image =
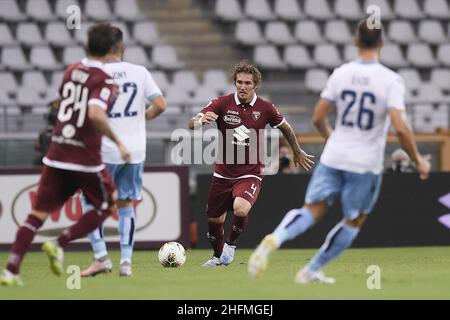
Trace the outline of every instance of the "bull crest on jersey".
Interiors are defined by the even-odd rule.
[[[260,118],[261,114],[260,111],[253,111],[252,116],[252,118],[256,121]]]

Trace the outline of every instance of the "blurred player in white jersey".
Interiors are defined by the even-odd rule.
[[[379,63],[380,51],[383,45],[381,26],[373,29],[366,18],[358,24],[355,41],[359,54],[359,59],[345,64],[334,70],[321,94],[321,98],[316,105],[312,121],[326,140],[326,144],[319,163],[314,172],[307,189],[304,206],[288,212],[273,233],[266,236],[250,258],[248,266],[249,274],[254,277],[261,275],[266,269],[270,252],[280,247],[285,241],[293,239],[307,230],[326,213],[337,195],[340,195],[344,217],[328,234],[324,243],[317,253],[304,268],[300,269],[295,278],[296,283],[320,282],[325,283],[334,283],[336,279],[325,276],[320,269],[350,246],[375,204],[379,194],[386,138],[391,121],[402,146],[414,162],[421,178],[427,179],[430,169],[429,157],[421,155],[417,148],[412,131],[406,119],[404,98],[405,88],[402,79],[398,74]],[[338,112],[334,130],[330,127],[326,115],[334,109]]]
[[[133,271],[131,267],[135,226],[135,215],[133,201],[141,199],[142,181],[143,168],[146,155],[146,120],[150,120],[156,117],[166,109],[166,102],[159,88],[149,72],[145,67],[121,61],[123,53],[125,49],[122,40],[122,33],[120,29],[115,28],[120,41],[115,52],[109,56],[109,60],[105,65],[105,71],[112,76],[120,88],[120,95],[110,109],[109,114],[109,123],[131,153],[131,159],[127,164],[122,160],[118,149],[110,139],[104,138],[102,142],[102,159],[112,176],[117,188],[118,195],[117,208],[118,208],[121,255],[119,276],[131,276]],[[80,274],[84,276],[93,276],[99,273],[112,271],[112,264],[108,256],[103,234],[102,227],[89,234],[94,253],[94,262]],[[146,110],[147,101],[151,101],[151,106]],[[84,211],[88,210],[85,206]]]

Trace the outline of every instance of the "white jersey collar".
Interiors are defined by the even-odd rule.
[[[236,105],[242,105],[242,104],[239,99],[237,93],[238,92],[235,92],[234,97]],[[249,106],[254,106],[255,103],[257,99],[257,97],[256,92],[253,97],[253,98],[249,104],[251,105]]]

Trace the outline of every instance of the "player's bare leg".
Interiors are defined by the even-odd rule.
[[[321,219],[326,213],[328,209],[328,205],[325,200],[314,204],[306,204],[300,209],[294,209],[288,212],[273,233],[266,235],[262,241],[250,257],[248,264],[248,271],[250,276],[255,277],[261,276],[268,269],[269,256],[272,252],[279,248],[285,241],[293,239],[303,233],[317,221]]]
[[[203,264],[202,267],[209,267],[218,266],[222,265],[220,258],[223,250],[224,238],[224,233],[223,226],[226,216],[227,212],[225,212],[217,218],[208,217],[208,231],[207,235],[212,247],[213,247],[214,252],[210,259]]]
[[[236,197],[233,204],[233,216],[231,229],[228,238],[223,247],[223,250],[220,259],[223,265],[227,265],[231,264],[234,259],[235,252],[236,248],[236,240],[246,227],[248,220],[248,215],[251,208],[251,203],[245,199],[240,197]]]
[[[317,253],[305,267],[299,270],[295,278],[296,283],[304,284],[314,282],[332,284],[336,282],[334,278],[328,277],[321,271],[321,268],[330,261],[340,255],[344,250],[348,248],[356,237],[360,229],[367,218],[367,214],[361,214],[356,218],[351,220],[345,219],[336,225],[328,234],[324,243]]]

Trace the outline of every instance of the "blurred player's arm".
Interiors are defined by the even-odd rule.
[[[290,145],[293,152],[293,161],[295,166],[300,165],[306,170],[310,170],[312,165],[315,164],[313,160],[314,156],[308,154],[301,149],[299,144],[295,133],[290,124],[285,120],[284,120],[282,124],[278,127]]]
[[[335,109],[335,105],[325,99],[321,98],[316,104],[312,118],[312,122],[317,129],[323,137],[327,140],[330,135],[332,131],[332,128],[329,123],[327,116],[328,113]]]
[[[214,112],[209,111],[204,114],[202,112],[191,118],[188,125],[189,129],[193,130],[199,128],[203,125],[205,124],[209,124],[216,121],[218,117]]]
[[[145,114],[146,120],[150,120],[155,118],[165,111],[167,107],[167,103],[165,98],[163,96],[159,96],[151,100],[151,106],[146,110]]]
[[[106,136],[110,139],[117,144],[118,148],[123,160],[128,161],[130,160],[130,153],[122,143],[110,127],[106,113],[100,105],[90,104],[88,108],[88,117],[93,123],[96,129],[101,133]]]
[[[430,155],[423,156],[419,153],[417,145],[414,138],[413,132],[409,123],[407,119],[405,111],[393,108],[389,111],[393,127],[395,128],[398,139],[403,148],[414,162],[416,165],[416,167],[419,172],[422,179],[427,179],[431,166],[430,161]]]

